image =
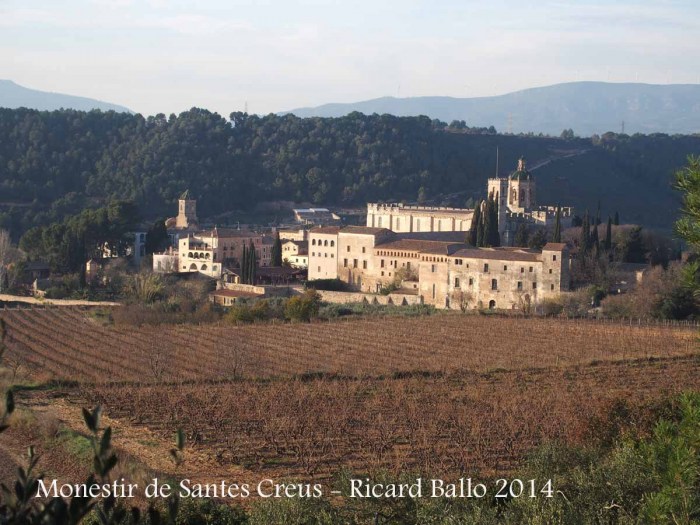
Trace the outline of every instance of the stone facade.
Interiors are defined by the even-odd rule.
[[[569,254],[565,244],[548,243],[542,251],[516,248],[474,248],[463,242],[463,233],[398,233],[381,228],[351,226],[341,229],[315,229],[310,231],[309,280],[338,278],[355,291],[365,293],[377,293],[390,286],[401,289],[415,291],[425,303],[441,308],[471,309],[475,308],[526,309],[569,289]]]
[[[445,207],[408,206],[399,203],[391,204],[368,203],[366,227],[385,228],[397,232],[431,232],[466,231],[470,230],[473,210]]]
[[[564,244],[548,243],[542,251],[525,249],[503,248],[463,248],[446,255],[437,253],[422,253],[420,267],[420,292],[426,304],[432,304],[439,308],[466,309],[480,308],[499,309],[528,309],[546,299],[558,296],[561,292],[569,289],[569,252]]]
[[[519,225],[524,223],[530,228],[555,227],[557,206],[538,206],[536,200],[536,183],[533,175],[527,170],[525,160],[521,158],[515,171],[508,178],[492,178],[487,180],[487,196],[498,201],[499,221],[499,232],[501,236],[501,244],[507,246],[513,243],[516,231]],[[387,228],[397,232],[423,232],[468,231],[471,227],[474,209],[406,205],[399,203],[385,204],[369,203],[367,207],[367,218],[366,225],[370,227]],[[561,207],[561,229],[571,227],[574,214],[573,207]]]
[[[338,235],[341,228],[334,226],[327,226],[325,227],[316,227],[309,231],[308,250],[309,257],[308,276],[308,280],[330,279],[334,279],[338,278]]]

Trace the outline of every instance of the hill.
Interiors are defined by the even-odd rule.
[[[97,109],[105,111],[130,112],[129,108],[93,99],[57,93],[41,91],[28,88],[19,85],[10,80],[0,80],[0,107],[11,108],[17,108],[24,107],[39,110],[47,110],[72,109],[86,111]]]
[[[497,147],[500,152],[500,177],[512,172],[520,155],[525,156],[538,181],[538,201],[545,204],[574,205],[579,212],[595,209],[600,200],[604,218],[618,210],[623,222],[638,222],[648,227],[671,228],[681,201],[671,185],[673,172],[686,164],[688,154],[700,154],[700,136],[636,135],[605,134],[593,140],[494,134],[481,130],[454,129],[425,117],[404,117],[352,114],[346,117],[301,119],[292,115],[259,117],[234,112],[230,120],[197,108],[169,118],[161,115],[146,118],[126,113],[62,111],[46,112],[0,109],[0,228],[9,228],[16,237],[31,226],[52,222],[112,199],[134,200],[148,221],[172,215],[183,190],[188,188],[197,200],[200,219],[225,223],[214,216],[226,212],[231,225],[261,202],[282,200],[336,207],[363,207],[367,201],[402,201],[464,206],[484,197],[486,180],[495,174]]]
[[[636,83],[575,82],[522,90],[499,96],[471,98],[433,97],[421,97],[403,98],[385,97],[354,103],[325,104],[317,107],[295,109],[289,112],[300,117],[338,117],[357,111],[365,114],[386,113],[398,116],[426,115],[443,121],[464,120],[469,126],[486,127],[493,125],[500,131],[509,131],[509,118],[513,133],[527,132],[542,133],[558,136],[564,129],[573,129],[578,135],[589,136],[610,131],[620,131],[624,120],[626,133],[700,133],[700,85],[656,85]]]

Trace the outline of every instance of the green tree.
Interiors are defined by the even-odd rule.
[[[561,243],[561,206],[557,206],[557,209],[555,219],[555,225],[553,237],[552,241],[556,243]]]
[[[479,237],[478,233],[481,220],[481,202],[478,202],[475,206],[469,233],[468,238],[468,243],[475,247],[479,246]]]
[[[610,216],[608,218],[606,229],[606,234],[604,242],[604,249],[609,253],[612,248],[612,220]]]
[[[283,265],[282,252],[282,245],[279,233],[279,231],[275,232],[275,237],[271,252],[271,266],[279,267]]]
[[[529,237],[527,228],[525,224],[521,223],[517,228],[514,240],[514,245],[520,247],[528,247],[528,241]]]
[[[151,254],[163,251],[169,246],[170,240],[165,223],[165,219],[159,219],[153,223],[147,232],[145,247],[146,254]]]

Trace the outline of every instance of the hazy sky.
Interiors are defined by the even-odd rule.
[[[225,115],[248,106],[250,112],[263,113],[331,102],[349,102],[384,96],[448,95],[458,97],[493,95],[524,88],[576,80],[638,81],[652,83],[699,83],[700,79],[700,1],[574,1],[422,0],[268,1],[247,2],[236,0],[0,0],[0,76],[31,88],[91,97],[119,104],[145,114],[180,112],[193,106],[205,107]]]

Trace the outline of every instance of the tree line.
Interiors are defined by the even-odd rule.
[[[644,223],[660,220],[670,227],[674,216],[658,218],[658,208],[676,200],[669,175],[684,164],[687,154],[700,152],[700,136],[632,135],[607,134],[591,139],[498,135],[494,129],[465,128],[461,122],[449,124],[427,118],[354,113],[340,118],[299,118],[292,115],[255,116],[237,112],[227,118],[196,107],[178,115],[145,117],[123,113],[67,110],[46,112],[24,109],[0,109],[0,227],[10,230],[15,239],[28,228],[62,220],[67,215],[118,200],[129,200],[148,212],[147,221],[173,214],[178,196],[186,188],[198,199],[200,213],[210,217],[234,210],[250,210],[263,201],[282,200],[334,206],[359,206],[368,201],[399,200],[463,206],[482,197],[486,178],[494,175],[499,147],[499,175],[505,176],[521,155],[534,160],[556,157],[564,149],[585,152],[575,159],[550,163],[537,170],[543,202],[556,192],[556,200],[581,207],[600,196],[589,193],[604,186],[615,193],[616,204],[633,222]]]

